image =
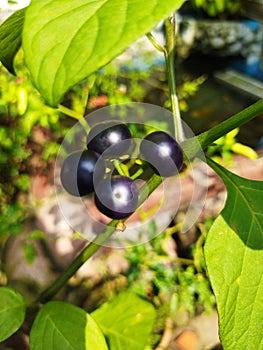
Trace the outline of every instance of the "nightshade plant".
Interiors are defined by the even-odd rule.
[[[198,156],[196,145],[198,143],[204,150],[217,139],[263,112],[263,100],[259,101],[211,129],[195,137],[185,140],[183,138],[176,91],[174,66],[175,46],[175,16],[171,15],[183,4],[185,0],[124,0],[76,0],[71,2],[64,0],[32,0],[28,7],[18,11],[6,20],[0,28],[0,59],[4,66],[14,74],[14,58],[22,42],[26,64],[35,85],[50,106],[58,107],[63,96],[69,88],[105,65],[145,33],[156,48],[164,53],[167,65],[167,72],[175,130],[175,139],[181,143],[186,158],[191,159]],[[205,256],[210,280],[216,297],[220,326],[220,337],[225,350],[258,350],[263,348],[263,320],[262,316],[263,298],[263,222],[262,205],[263,183],[242,178],[232,173],[208,158],[208,163],[224,181],[228,194],[225,207],[214,223],[208,234],[205,246]],[[104,231],[78,255],[72,263],[51,286],[42,292],[33,303],[28,304],[20,294],[6,286],[0,288],[0,341],[5,340],[20,328],[24,322],[33,319],[33,324],[30,331],[30,342],[31,350],[46,349],[54,350],[61,349],[96,350],[113,349],[144,350],[156,316],[153,306],[132,293],[122,294],[113,301],[102,306],[90,315],[80,308],[64,302],[52,301],[52,299],[81,266],[97,251],[100,246],[115,230],[116,220],[112,220]],[[162,46],[156,42],[150,31],[163,18],[166,26],[166,44]],[[148,190],[150,194],[163,180],[155,173],[147,182]],[[145,200],[145,196],[139,196],[139,204]]]

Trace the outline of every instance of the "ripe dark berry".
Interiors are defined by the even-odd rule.
[[[92,150],[100,154],[101,154],[107,151],[107,156],[111,157],[111,158],[125,154],[128,150],[130,146],[131,137],[131,133],[128,127],[124,124],[120,122],[116,121],[108,121],[96,125],[91,129],[87,138],[87,145],[88,149]],[[125,140],[129,140],[129,142],[121,142]]]
[[[66,158],[64,162],[62,167],[60,176],[61,180],[63,186],[67,192],[74,196],[84,196],[89,194],[94,191],[93,177],[96,165],[100,156],[96,153],[89,150],[83,151],[78,151],[71,154]],[[100,161],[100,169],[96,169],[96,174],[103,176],[105,172],[105,168],[104,163]]]
[[[118,175],[108,179],[106,178],[99,182],[95,188],[95,203],[100,212],[113,219],[122,219],[128,216],[134,212],[137,208],[138,202],[138,191],[136,186],[134,182],[130,178],[123,176]]]
[[[182,166],[183,162],[183,155],[182,150],[180,146],[174,138],[165,132],[161,131],[157,131],[151,133],[144,138],[141,143],[140,148],[140,152],[143,157],[154,169],[160,176],[167,177],[172,176],[177,174]]]

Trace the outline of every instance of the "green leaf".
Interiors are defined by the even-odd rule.
[[[24,299],[19,293],[12,289],[8,287],[1,287],[0,290],[0,342],[8,338],[20,328],[25,318],[26,305]]]
[[[220,215],[215,221],[209,232],[205,246],[205,255],[210,281],[216,297],[220,324],[220,337],[225,350],[241,350],[245,349],[256,350],[263,348],[263,319],[262,315],[263,303],[263,215],[262,210],[263,182],[244,179],[228,171],[216,163],[209,161],[209,165],[221,176],[227,188],[228,195],[225,207]]]
[[[138,38],[153,28],[161,20],[180,7],[185,0],[76,0],[72,1],[64,0],[57,1],[51,0],[32,0],[26,12],[23,35],[23,46],[27,64],[35,84],[48,103],[53,106],[57,106],[64,93],[72,86],[99,69],[118,55]]]
[[[33,350],[101,350],[108,350],[103,334],[91,316],[87,314],[84,310],[68,303],[55,301],[46,303],[38,314],[33,324],[30,335],[30,349]]]
[[[26,259],[29,264],[32,264],[34,262],[36,255],[36,250],[34,244],[30,242],[28,242],[24,244],[23,248],[25,256]]]
[[[110,349],[119,350],[141,350],[145,349],[149,336],[152,331],[156,316],[156,311],[152,304],[142,299],[135,294],[127,292],[119,295],[110,302],[106,303],[92,313],[92,316],[100,326],[108,341]]]
[[[19,10],[14,13],[4,21],[0,27],[0,60],[5,67],[12,73],[15,74],[13,63],[14,58],[21,45],[22,37],[22,30],[24,21],[24,17],[26,8],[24,8]]]

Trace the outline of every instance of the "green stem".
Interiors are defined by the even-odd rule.
[[[194,263],[195,262],[191,259],[184,258],[178,257],[174,257],[176,258],[171,259],[171,261],[185,265],[193,265]]]
[[[219,138],[223,136],[229,132],[245,123],[254,118],[263,112],[263,99],[251,105],[245,109],[226,120],[209,130],[198,135],[198,141],[200,142],[202,149],[204,149],[213,142]]]
[[[87,132],[89,132],[89,128],[90,129],[86,120],[82,115],[75,111],[71,109],[60,104],[58,107],[59,111],[60,111],[64,114],[79,121],[80,123]]]
[[[60,104],[59,103],[58,109],[63,113],[77,120],[81,120],[79,119],[83,118],[83,116],[77,112],[67,107]]]
[[[137,177],[138,177],[143,173],[143,169],[141,168],[140,168],[131,176],[129,177],[133,180],[137,179]]]
[[[169,227],[165,230],[165,234],[169,236],[170,236],[176,233],[182,229],[183,224],[181,222],[171,227]]]
[[[263,113],[263,99],[261,99],[240,112],[236,114],[212,128],[206,131],[195,137],[189,139],[183,142],[182,146],[186,155],[188,159],[195,157],[200,149],[204,150],[211,144],[218,139],[234,129],[240,126],[256,117],[262,113]]]
[[[176,89],[175,70],[175,44],[176,46],[175,33],[176,29],[175,28],[176,25],[175,20],[175,14],[165,20],[166,33],[165,56],[166,63],[167,69],[167,75],[171,102],[171,106],[173,117],[175,132],[175,137],[180,143],[185,139],[181,119],[179,105]]]
[[[146,34],[146,35],[149,40],[157,50],[163,53],[165,53],[165,48],[157,42],[153,35],[151,35],[153,34],[149,32],[149,33]]]
[[[53,298],[57,293],[76,272],[100,247],[115,231],[116,224],[118,223],[118,220],[113,220],[105,227],[104,231],[97,235],[96,239],[83,249],[80,253],[70,265],[58,278],[52,285],[42,292],[38,298],[37,302],[44,303],[49,300]],[[153,175],[140,191],[138,206],[140,206],[146,199],[162,182],[162,178],[157,175]],[[125,222],[127,218],[123,220]]]
[[[129,176],[129,172],[127,166],[122,163],[118,160],[116,160],[118,159],[114,160],[114,166],[116,169],[119,175],[124,176],[130,177]]]
[[[42,292],[38,298],[38,302],[44,303],[53,298],[58,292],[76,272],[100,247],[102,243],[106,241],[115,231],[115,226],[118,221],[113,219],[106,227],[104,231],[97,236],[96,239],[83,249],[75,259],[70,265],[58,278],[52,285]]]
[[[86,110],[90,93],[90,92],[94,85],[96,81],[98,73],[94,73],[94,74],[90,76],[88,80],[87,85],[84,89],[84,92],[82,96],[82,101],[83,111],[83,115],[85,115]]]

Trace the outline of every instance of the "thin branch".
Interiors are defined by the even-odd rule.
[[[175,132],[175,137],[180,143],[185,139],[182,124],[180,113],[179,105],[176,88],[175,69],[175,49],[176,41],[175,37],[176,35],[176,31],[175,14],[165,20],[166,34],[165,56],[167,69],[167,74],[168,82],[170,93],[171,105],[173,117]]]
[[[163,334],[160,342],[155,349],[156,350],[168,350],[170,347],[171,343],[173,339],[174,331],[174,325],[173,321],[169,316],[165,321],[165,326]]]
[[[60,104],[58,107],[59,111],[60,111],[64,114],[70,117],[79,121],[79,122],[88,133],[90,129],[88,124],[86,120],[82,115],[75,111]]]
[[[182,143],[183,150],[188,159],[198,156],[198,152],[201,150],[204,150],[215,141],[229,132],[238,127],[239,127],[249,121],[263,113],[263,99],[261,99],[240,112],[236,114],[212,128],[206,131],[195,137],[188,139]]]
[[[165,48],[161,45],[160,45],[152,34],[153,33],[148,32],[150,33],[147,33],[146,35],[149,40],[157,50],[163,53],[165,53]]]

